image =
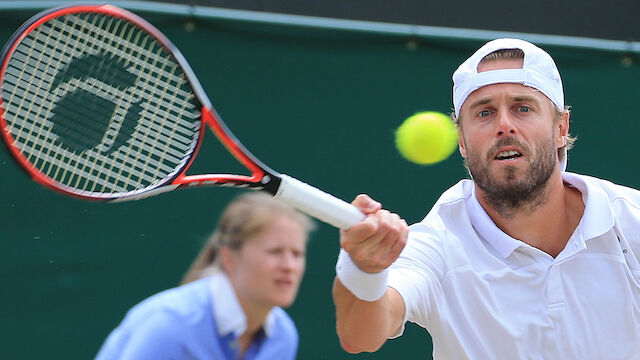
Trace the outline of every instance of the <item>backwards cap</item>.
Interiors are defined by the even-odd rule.
[[[517,83],[532,87],[540,91],[548,97],[560,110],[564,110],[564,99],[562,82],[555,63],[549,54],[540,48],[526,41],[515,39],[504,38],[488,42],[463,63],[459,67],[453,74],[453,99],[455,114],[458,118],[463,103],[472,92],[484,86],[500,83]],[[478,64],[489,54],[501,49],[521,49],[524,54],[523,68],[519,69],[505,69],[477,72]]]
[[[504,38],[494,40],[487,43],[479,49],[463,63],[459,67],[453,74],[453,99],[455,115],[459,117],[461,108],[468,96],[474,91],[484,86],[500,83],[517,83],[537,89],[547,96],[556,106],[560,110],[564,110],[564,96],[561,78],[555,63],[549,54],[540,48],[526,41],[516,39]],[[519,49],[523,51],[524,55],[523,65],[521,69],[503,69],[478,72],[478,65],[489,54],[501,49]],[[561,165],[562,170],[566,169],[567,155],[565,146],[565,155]]]

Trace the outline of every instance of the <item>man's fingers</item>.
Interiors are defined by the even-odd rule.
[[[364,271],[371,272],[378,272],[388,267],[398,256],[404,247],[408,232],[406,222],[397,215],[386,210],[382,209],[372,214],[368,214],[365,220],[342,233],[341,244],[344,250],[348,252],[358,267]]]
[[[364,220],[348,229],[340,232],[342,233],[341,240],[341,245],[348,253],[354,247],[371,240],[375,235],[378,230],[378,219],[373,215],[368,215]]]
[[[397,214],[390,213],[380,222],[379,227],[380,227],[379,234],[384,234],[376,246],[372,246],[369,250],[369,258],[383,265],[389,266],[397,258],[404,247],[408,234],[408,227],[405,220],[400,218]]]
[[[360,194],[353,200],[352,204],[359,209],[365,214],[371,214],[376,212],[382,208],[382,204],[374,200],[366,194]]]

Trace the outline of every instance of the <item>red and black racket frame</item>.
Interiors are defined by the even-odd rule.
[[[197,144],[187,160],[174,176],[144,189],[142,192],[136,191],[126,194],[91,196],[67,189],[50,178],[30,163],[18,148],[12,145],[15,140],[9,131],[2,104],[2,96],[0,96],[0,126],[5,143],[12,156],[33,180],[53,190],[84,199],[104,201],[117,200],[125,200],[129,196],[136,198],[145,197],[144,193],[155,193],[163,187],[170,185],[171,189],[207,185],[221,185],[259,190],[275,195],[280,186],[281,175],[264,164],[248,151],[232,133],[215,110],[190,66],[179,50],[163,34],[147,21],[135,14],[123,9],[106,4],[84,5],[73,4],[46,10],[35,15],[27,21],[15,32],[2,50],[0,73],[0,84],[2,84],[7,64],[16,46],[32,31],[40,25],[54,18],[74,13],[100,13],[124,19],[137,25],[162,44],[181,67],[196,96],[196,103],[201,109],[201,120]],[[205,131],[205,124],[209,126],[222,144],[252,174],[248,176],[243,175],[219,174],[187,175],[187,171],[199,150],[203,140]]]

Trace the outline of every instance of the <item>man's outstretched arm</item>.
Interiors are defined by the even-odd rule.
[[[336,308],[337,332],[344,350],[351,353],[370,352],[378,350],[390,336],[395,335],[403,324],[405,308],[402,298],[396,290],[386,287],[386,270],[399,255],[406,243],[408,231],[407,223],[397,215],[381,209],[381,205],[365,195],[359,195],[352,203],[367,215],[366,219],[346,231],[342,231],[340,241],[343,252],[338,264],[339,270],[333,285],[333,297]]]

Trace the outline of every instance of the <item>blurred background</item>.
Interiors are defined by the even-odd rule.
[[[274,169],[314,185],[349,202],[358,193],[368,193],[411,223],[421,221],[442,191],[467,176],[458,152],[437,165],[419,166],[407,162],[395,151],[393,133],[406,117],[423,110],[451,112],[451,74],[460,63],[487,40],[508,35],[537,43],[555,58],[564,81],[566,102],[572,106],[571,133],[579,138],[569,157],[569,171],[607,178],[621,184],[639,188],[636,139],[640,125],[634,110],[640,93],[640,29],[632,19],[639,12],[640,3],[623,1],[586,1],[579,5],[550,1],[486,1],[477,4],[456,0],[434,3],[406,1],[207,1],[111,1],[139,14],[163,31],[187,58],[221,116],[246,147]],[[139,201],[115,204],[87,202],[58,195],[32,182],[9,157],[7,150],[0,152],[0,359],[91,359],[111,330],[116,326],[130,307],[156,292],[176,286],[215,224],[220,212],[239,190],[203,188],[174,192]],[[287,310],[297,324],[300,336],[299,359],[366,359],[431,358],[431,342],[426,331],[410,323],[403,337],[387,342],[378,353],[351,355],[341,349],[337,338],[331,290],[338,247],[338,231],[320,222],[308,246],[307,271],[296,303]],[[42,9],[70,2],[47,1],[0,1],[0,39],[6,42],[19,25]],[[243,171],[221,149],[213,136],[207,136],[190,173]]]

